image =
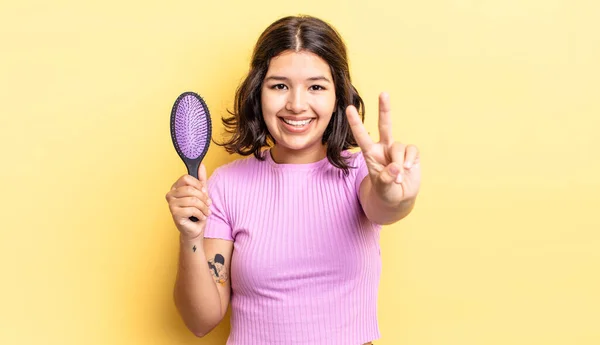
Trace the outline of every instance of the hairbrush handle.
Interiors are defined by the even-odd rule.
[[[201,162],[197,160],[196,160],[185,162],[188,170],[188,174],[192,176],[197,179],[199,179],[198,173],[199,167]],[[194,216],[192,216],[188,218],[193,222],[197,222],[200,220]]]

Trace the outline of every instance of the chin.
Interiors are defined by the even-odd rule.
[[[294,141],[286,140],[279,140],[277,142],[280,147],[285,150],[292,151],[296,151],[317,150],[323,146],[320,141],[316,142],[310,142],[302,140],[303,141],[293,140]]]

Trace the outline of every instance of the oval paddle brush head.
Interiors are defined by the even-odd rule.
[[[210,113],[206,104],[202,98],[196,93],[188,91],[183,93],[176,99],[171,112],[170,125],[172,141],[176,151],[185,164],[190,175],[198,179],[198,169],[210,145],[212,130]],[[193,222],[199,220],[193,216],[190,218]]]

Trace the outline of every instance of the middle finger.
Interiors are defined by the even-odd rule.
[[[201,188],[203,189],[199,190],[197,188],[192,186],[186,185],[187,186],[182,186],[177,188],[173,191],[171,193],[172,196],[176,198],[191,197],[193,196],[199,198],[208,198],[208,194],[206,190],[206,186]]]
[[[386,93],[381,93],[379,100],[379,129],[380,141],[385,143],[389,143],[393,142],[392,133],[391,111],[389,95]]]
[[[194,207],[198,209],[208,217],[210,213],[208,201],[206,199],[202,199],[195,197],[186,197],[182,198],[179,198],[174,204],[174,206],[182,208],[189,207]]]

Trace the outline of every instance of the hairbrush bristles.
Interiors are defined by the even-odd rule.
[[[177,152],[188,168],[189,174],[197,178],[197,170],[209,147],[211,138],[211,120],[208,108],[202,97],[193,92],[185,92],[178,97],[173,106],[171,114],[171,134],[173,143]]]
[[[206,137],[210,137],[206,111],[204,106],[198,97],[190,94],[185,94],[180,100],[176,108],[175,115],[175,138],[181,152],[187,159],[198,159],[204,152],[208,141]]]

